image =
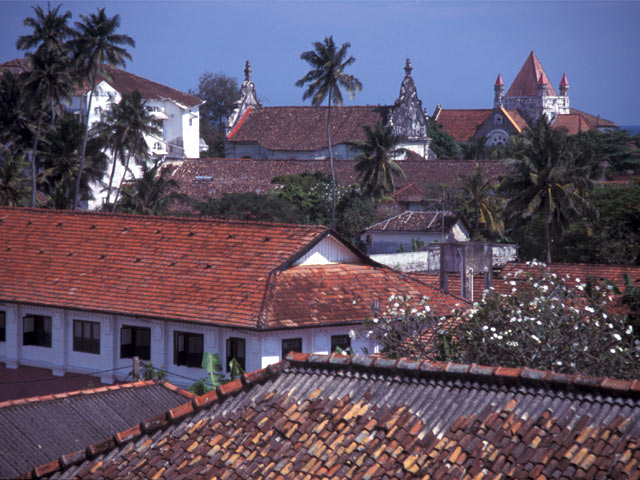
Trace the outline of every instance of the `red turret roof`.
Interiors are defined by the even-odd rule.
[[[504,84],[502,79],[501,74],[499,74],[496,81],[495,86],[503,86]]]
[[[567,73],[563,73],[562,80],[561,78],[560,86],[568,86],[569,84],[566,74]]]
[[[544,77],[544,75],[545,74],[541,73],[538,79],[537,85],[546,85],[547,83]]]
[[[520,96],[537,96],[537,85],[540,78],[542,76],[546,85],[545,94],[551,96],[557,96],[557,93],[551,84],[540,62],[532,50],[506,94],[507,97]]]

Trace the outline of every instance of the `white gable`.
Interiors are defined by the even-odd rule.
[[[361,263],[359,258],[349,248],[332,236],[330,235],[321,241],[295,263],[294,265],[314,265],[336,263]]]

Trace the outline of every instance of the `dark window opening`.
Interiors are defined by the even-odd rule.
[[[336,349],[339,348],[344,351],[348,351],[346,350],[351,348],[351,340],[349,335],[335,335],[331,337],[331,352],[336,352]]]
[[[289,339],[282,339],[282,354],[281,359],[285,359],[286,355],[291,351],[298,352],[302,352],[302,338],[293,338]]]
[[[185,365],[189,367],[201,367],[202,363],[204,338],[202,334],[198,334],[182,332],[174,332],[174,364],[179,365]]]
[[[100,325],[98,322],[94,322],[79,320],[74,320],[73,325],[73,351],[96,354],[100,354]]]
[[[121,358],[130,358],[137,356],[141,359],[149,361],[150,359],[150,328],[129,326],[124,325],[121,329]]]
[[[24,316],[23,323],[23,345],[27,346],[28,345],[46,347],[51,347],[51,317],[35,315]]]
[[[0,311],[0,342],[5,342],[6,340],[6,312],[2,311]]]
[[[245,339],[241,338],[230,337],[226,341],[226,362],[225,369],[229,372],[229,364],[232,359],[236,359],[241,366],[242,370],[246,370],[245,351]]]

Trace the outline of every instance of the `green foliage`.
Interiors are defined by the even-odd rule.
[[[565,373],[624,378],[637,378],[640,374],[640,351],[633,328],[624,316],[612,313],[609,307],[613,286],[595,283],[588,289],[586,283],[576,279],[577,287],[568,287],[566,279],[546,272],[542,277],[520,272],[518,282],[511,280],[513,291],[510,295],[487,294],[466,313],[457,312],[453,321],[457,324],[450,332],[449,341],[454,341],[447,360],[469,364],[498,365],[510,367],[528,367]]]
[[[225,194],[220,198],[209,198],[204,202],[196,202],[193,207],[202,215],[218,218],[289,223],[306,223],[303,213],[293,204],[273,193],[258,194],[254,192]]]
[[[142,380],[156,380],[154,379],[163,380],[166,378],[166,370],[162,369],[155,368],[151,362],[145,363],[143,362],[141,366],[143,367],[142,376]]]
[[[582,156],[589,156],[593,158],[598,162],[607,162],[614,171],[619,171],[633,170],[637,173],[640,173],[640,154],[637,148],[632,148],[633,140],[627,131],[622,129],[612,129],[607,131],[592,130],[574,135],[572,139],[576,148]]]
[[[327,99],[327,137],[330,161],[331,179],[331,227],[336,229],[336,186],[331,137],[331,105],[342,105],[343,101],[342,92],[343,88],[351,97],[362,88],[362,83],[354,76],[345,73],[346,68],[350,66],[355,62],[355,58],[351,56],[347,57],[347,52],[350,47],[350,43],[346,42],[338,49],[331,35],[325,38],[323,42],[313,42],[314,50],[305,51],[299,57],[310,65],[311,70],[302,78],[297,81],[296,86],[302,87],[307,86],[303,96],[304,100],[311,98],[313,106],[319,106]]]
[[[458,159],[461,155],[461,150],[459,145],[452,135],[445,131],[440,123],[429,117],[428,122],[428,128],[429,136],[431,139],[430,148],[435,152],[439,159]]]
[[[301,174],[282,175],[274,178],[271,183],[282,186],[278,191],[278,196],[288,201],[291,205],[295,205],[303,212],[304,216],[303,223],[314,224],[329,224],[331,215],[330,205],[331,193],[331,177],[319,172],[312,173],[306,172]]]
[[[474,229],[472,235],[474,239],[479,240],[483,238],[480,226],[481,226],[490,233],[501,236],[504,231],[504,225],[502,217],[502,200],[495,194],[500,182],[496,179],[485,179],[483,171],[478,164],[476,168],[472,175],[461,175],[460,178],[462,185],[461,191],[464,197],[464,205],[468,210],[472,212],[474,220]]]
[[[368,194],[379,200],[385,195],[394,191],[394,175],[404,176],[403,170],[394,159],[397,145],[401,139],[393,133],[392,127],[379,122],[374,127],[364,126],[366,141],[354,143],[353,146],[362,151],[355,158],[356,164],[355,168],[359,175],[358,180]]]
[[[209,352],[204,352],[201,366],[209,375],[189,386],[189,390],[197,395],[201,395],[215,389],[219,386],[240,377],[244,372],[239,363],[234,357],[229,363],[229,378],[226,378],[223,372],[222,363],[218,354],[212,354]]]
[[[343,189],[337,207],[337,216],[336,231],[345,239],[350,240],[354,238],[358,233],[371,224],[376,223],[377,217],[376,203],[374,199],[362,192],[359,186],[353,185]]]
[[[588,192],[592,189],[593,164],[586,159],[576,156],[571,144],[564,132],[553,128],[542,116],[532,128],[526,132],[525,148],[521,158],[517,159],[514,164],[515,170],[502,184],[503,192],[509,196],[506,211],[513,222],[537,218],[542,221],[545,233],[546,259],[547,263],[551,263],[551,228],[561,231],[577,216],[588,213],[597,213],[587,199]]]
[[[240,96],[240,89],[236,79],[222,74],[205,73],[200,76],[197,90],[189,92],[206,102],[200,106],[200,126],[201,136],[209,147],[209,151],[200,153],[204,157],[224,157],[225,121],[234,108],[234,103]]]
[[[26,206],[29,201],[30,191],[29,180],[25,174],[28,168],[28,163],[23,155],[12,155],[0,155],[0,205],[11,206]]]

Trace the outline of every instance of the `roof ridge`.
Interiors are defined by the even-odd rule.
[[[88,395],[132,388],[139,388],[156,384],[166,388],[188,398],[192,398],[193,394],[172,384],[167,381],[144,380],[139,381],[93,388],[76,390],[67,392],[28,397],[0,402],[0,408],[4,408],[12,406],[21,405],[25,404],[67,398],[82,395]]]
[[[566,374],[545,370],[523,367],[488,366],[473,364],[459,364],[451,362],[439,362],[427,360],[411,360],[406,358],[394,359],[379,357],[356,355],[347,356],[335,353],[329,354],[311,354],[295,352],[290,352],[286,357],[287,362],[326,368],[327,365],[350,366],[372,370],[385,371],[394,370],[395,377],[401,371],[413,374],[444,376],[480,381],[523,382],[545,385],[554,388],[584,389],[588,391],[604,391],[609,393],[628,394],[640,397],[640,379],[626,380],[609,377],[593,377],[580,374]]]
[[[44,476],[49,476],[56,472],[64,470],[73,465],[78,464],[110,451],[132,441],[136,441],[144,434],[152,434],[195,414],[199,411],[238,393],[245,389],[266,381],[280,374],[289,363],[285,360],[276,364],[248,373],[244,373],[241,377],[224,384],[205,394],[198,396],[192,394],[192,400],[156,416],[145,419],[138,424],[126,430],[118,432],[106,439],[95,443],[75,452],[70,452],[51,462],[36,467],[22,476],[26,478],[40,478]]]
[[[0,206],[0,214],[5,210],[27,212],[31,212],[44,215],[51,215],[51,214],[72,216],[81,215],[94,216],[100,218],[110,218],[119,217],[126,218],[143,222],[156,221],[164,221],[168,220],[177,222],[188,223],[207,223],[252,225],[281,227],[282,226],[293,227],[303,229],[323,231],[329,227],[321,225],[316,225],[261,221],[217,218],[204,216],[159,215],[147,215],[131,214],[116,212],[115,213],[83,210],[70,210],[52,209],[29,207],[20,207]]]

